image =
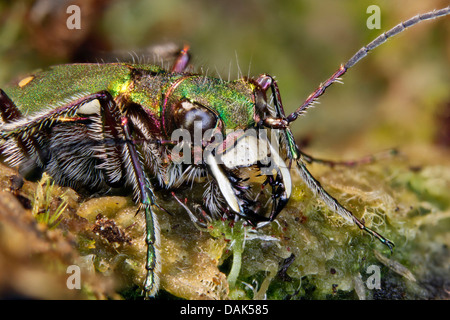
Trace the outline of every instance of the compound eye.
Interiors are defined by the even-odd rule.
[[[183,128],[189,130],[191,134],[196,130],[201,130],[202,134],[207,130],[215,128],[217,124],[217,116],[213,112],[201,105],[197,103],[193,103],[186,100],[182,100],[176,104],[174,110],[173,114],[175,123],[178,128]]]

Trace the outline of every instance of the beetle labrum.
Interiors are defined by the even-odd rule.
[[[209,182],[205,191],[206,209],[211,216],[241,217],[254,224],[274,220],[287,204],[291,194],[292,185],[290,170],[294,167],[307,186],[334,211],[378,239],[392,250],[392,242],[368,227],[326,192],[306,168],[305,163],[320,161],[305,154],[297,147],[289,126],[313,104],[326,90],[369,52],[389,38],[422,21],[449,15],[449,7],[414,17],[392,28],[361,49],[312,93],[298,109],[289,115],[285,115],[277,82],[269,75],[263,74],[255,79],[244,78],[230,82],[185,71],[189,60],[185,47],[169,71],[153,65],[120,63],[59,65],[25,78],[16,85],[0,90],[0,152],[10,166],[16,166],[26,176],[48,172],[60,185],[104,191],[111,187],[133,188],[134,198],[145,215],[147,254],[144,290],[149,297],[155,295],[159,287],[159,237],[158,222],[152,207],[156,204],[155,188],[170,190],[183,183],[192,183],[197,176],[207,177]],[[265,178],[263,185],[271,186],[270,201],[252,196],[247,171],[250,167]],[[173,132],[181,128],[191,136],[201,133],[200,140],[182,142],[183,156],[194,156],[195,162],[175,161],[172,151],[179,145],[173,139]],[[266,128],[277,133],[278,148],[261,134]],[[246,134],[250,128],[256,135]],[[266,96],[271,93],[272,103]]]

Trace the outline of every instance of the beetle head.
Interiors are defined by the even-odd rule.
[[[283,158],[285,154],[284,150],[279,148],[282,130],[269,130],[261,125],[264,120],[276,117],[276,110],[268,103],[266,93],[271,84],[268,77],[262,76],[256,80],[244,79],[231,82],[221,82],[221,86],[208,86],[208,88],[216,88],[215,92],[199,89],[199,81],[194,88],[184,81],[166,98],[167,104],[163,108],[163,127],[166,133],[171,133],[171,140],[179,141],[179,136],[183,137],[183,146],[189,145],[189,151],[183,148],[182,163],[190,165],[205,166],[217,185],[228,207],[231,211],[252,221],[271,220],[283,209],[289,199],[292,187],[290,173]],[[205,77],[201,83],[208,85],[208,81],[215,81]],[[171,151],[181,151],[177,146]],[[271,187],[271,192],[267,191],[266,185]],[[271,209],[266,205],[272,201]]]

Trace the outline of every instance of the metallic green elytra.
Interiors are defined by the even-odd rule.
[[[214,218],[242,218],[255,225],[273,221],[289,201],[292,189],[291,170],[296,170],[309,188],[334,211],[378,239],[392,250],[393,243],[365,225],[327,193],[309,172],[304,164],[315,161],[322,162],[301,152],[295,142],[289,126],[315,102],[326,90],[371,50],[385,42],[389,38],[422,21],[448,15],[450,11],[449,7],[416,16],[398,25],[380,36],[359,51],[313,92],[297,110],[286,116],[277,83],[270,75],[263,74],[256,78],[245,78],[229,81],[187,72],[188,48],[183,49],[170,70],[151,65],[122,63],[60,65],[35,73],[0,91],[0,156],[11,166],[16,166],[25,177],[37,177],[45,171],[59,184],[89,191],[106,193],[112,188],[125,188],[133,190],[134,198],[145,215],[147,253],[146,266],[147,274],[143,287],[147,296],[154,296],[159,288],[159,229],[153,206],[158,205],[155,193],[172,191],[184,184],[190,185],[202,178],[203,198],[202,211]],[[195,223],[201,223],[189,209],[194,203],[181,204]]]
[[[231,83],[196,75],[187,76],[170,72],[153,65],[135,65],[123,63],[112,63],[110,64],[82,64],[60,65],[52,67],[48,70],[39,72],[26,78],[26,84],[20,83],[16,86],[2,88],[5,92],[19,108],[19,110],[31,113],[50,107],[56,108],[67,103],[68,99],[79,96],[86,96],[106,89],[114,99],[125,99],[130,103],[135,103],[140,105],[155,118],[159,118],[162,114],[161,101],[163,95],[167,90],[171,90],[171,95],[197,102],[217,112],[220,116],[227,128],[246,128],[254,125],[252,93],[255,85],[239,80]],[[176,83],[176,89],[172,86]]]

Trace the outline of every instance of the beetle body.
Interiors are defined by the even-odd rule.
[[[14,101],[21,111],[26,111],[30,113],[39,112],[48,108],[54,108],[61,105],[70,98],[82,95],[86,96],[106,89],[114,99],[126,99],[128,103],[135,103],[140,105],[155,118],[159,118],[161,113],[161,100],[166,91],[171,89],[171,85],[177,84],[178,95],[187,99],[197,99],[205,104],[210,104],[211,108],[225,116],[226,126],[232,128],[239,125],[243,128],[247,127],[250,123],[239,124],[239,120],[245,113],[252,114],[251,106],[253,101],[243,101],[249,105],[239,105],[241,99],[248,100],[254,86],[249,86],[234,84],[198,75],[191,75],[187,77],[181,73],[173,73],[154,65],[141,65],[122,63],[111,63],[107,64],[79,64],[59,65],[26,77],[15,86],[2,88],[6,94]],[[236,109],[232,106],[239,106],[243,108]],[[178,85],[180,77],[184,79]],[[243,91],[243,95],[239,96],[239,91]]]
[[[262,202],[253,200],[248,190],[247,177],[240,175],[240,170],[253,166],[255,170],[260,170],[260,162],[267,159],[267,153],[254,152],[259,137],[244,138],[246,129],[259,130],[261,119],[274,115],[266,100],[266,91],[257,80],[243,79],[230,82],[194,74],[163,70],[155,65],[111,64],[78,64],[57,66],[24,78],[18,84],[2,89],[0,100],[2,105],[2,137],[1,152],[11,166],[18,166],[23,175],[37,178],[43,171],[47,172],[61,185],[92,191],[106,191],[112,187],[132,189],[136,201],[145,207],[149,248],[147,268],[152,276],[157,268],[158,225],[150,206],[155,205],[154,188],[172,189],[200,178],[208,180],[204,196],[207,200],[207,209],[212,216],[239,215],[253,222],[272,219],[282,210],[290,195],[290,176],[278,151],[265,138],[263,145],[275,158],[275,168],[265,182],[272,186],[274,196],[270,219],[266,217]],[[183,144],[190,147],[182,154],[189,160],[178,163],[173,162],[171,151],[177,143],[171,138],[176,130],[183,130]],[[150,280],[146,290],[151,293],[158,287],[156,278]],[[204,157],[203,150],[213,142],[217,150]],[[200,148],[200,159],[190,159]],[[198,134],[197,140],[187,141]],[[237,154],[248,149],[244,156]],[[270,79],[264,74],[261,79]],[[209,138],[204,138],[209,129]]]
[[[195,134],[194,130],[199,129],[202,135],[206,129],[216,129],[226,135],[226,130],[243,130],[254,127],[261,118],[268,115],[256,111],[255,93],[259,87],[256,82],[243,79],[231,82],[200,75],[170,72],[153,65],[136,65],[121,63],[107,64],[83,64],[61,65],[29,76],[14,86],[4,88],[4,93],[17,107],[19,114],[23,115],[3,127],[17,133],[21,130],[35,134],[32,140],[29,134],[22,134],[22,144],[34,144],[26,149],[20,143],[4,145],[4,154],[8,155],[8,163],[21,165],[22,172],[27,175],[36,172],[49,171],[59,184],[77,188],[87,186],[92,190],[123,185],[128,172],[113,162],[124,151],[116,150],[124,134],[119,127],[120,117],[127,117],[134,141],[141,142],[133,144],[142,156],[143,166],[150,176],[157,178],[161,187],[169,187],[179,182],[174,169],[170,171],[169,166],[172,162],[170,152],[173,130],[186,129],[188,134]],[[115,120],[104,116],[99,99],[105,99],[106,94],[110,100],[106,104],[114,104]],[[196,128],[195,120],[199,122],[200,127]]]

